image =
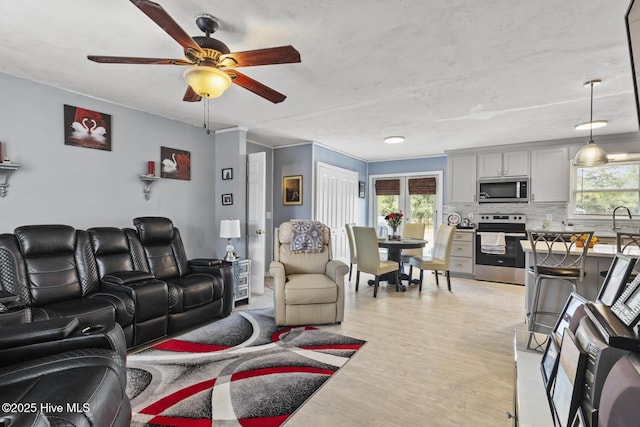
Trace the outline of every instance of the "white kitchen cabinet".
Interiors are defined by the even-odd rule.
[[[454,238],[452,248],[450,262],[450,273],[459,273],[467,275],[473,275],[474,271],[475,259],[474,255],[475,251],[475,230],[457,229]]]
[[[529,151],[506,151],[508,152],[488,153],[483,153],[478,155],[478,178],[492,178],[501,177],[528,176],[529,172]]]
[[[464,202],[476,202],[476,187],[477,159],[475,155],[470,155],[466,156],[450,156],[448,159],[448,173],[449,203]]]
[[[535,203],[538,202],[565,202],[569,200],[569,185],[570,164],[568,158],[568,147],[555,147],[553,148],[539,149],[531,151],[530,201]]]

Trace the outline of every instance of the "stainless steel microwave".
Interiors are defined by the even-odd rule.
[[[529,200],[529,184],[528,179],[482,179],[478,181],[478,187],[479,203],[527,203]]]

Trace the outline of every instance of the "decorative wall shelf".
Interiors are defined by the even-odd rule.
[[[9,178],[13,172],[20,168],[20,165],[18,164],[7,162],[3,162],[5,163],[0,163],[0,197],[5,197],[7,194],[7,187],[9,186],[8,182]]]
[[[139,178],[144,184],[144,191],[143,189],[145,200],[149,201],[151,194],[151,187],[153,183],[160,179],[161,178],[156,176],[150,175],[140,175]]]

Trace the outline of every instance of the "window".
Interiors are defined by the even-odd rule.
[[[374,194],[375,198],[372,205],[372,223],[377,227],[388,227],[384,217],[391,212],[403,212],[405,216],[402,223],[425,223],[425,237],[429,242],[425,248],[425,254],[429,251],[434,239],[437,223],[438,213],[442,205],[442,189],[440,184],[442,177],[439,172],[398,176],[389,176],[374,178],[373,183]],[[402,232],[402,224],[399,232]]]
[[[572,199],[574,216],[585,215],[603,215],[610,216],[614,208],[621,205],[628,207],[635,214],[640,213],[640,162],[626,162],[622,163],[610,163],[601,166],[587,167],[573,167],[574,190]]]

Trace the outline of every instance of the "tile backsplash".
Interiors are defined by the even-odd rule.
[[[527,218],[526,228],[531,229],[540,229],[547,220],[547,215],[551,214],[550,229],[561,229],[563,221],[574,225],[574,229],[595,230],[596,234],[602,236],[613,235],[611,217],[604,219],[567,219],[567,203],[547,203],[543,204],[525,203],[488,203],[484,204],[470,203],[457,203],[453,205],[444,206],[443,222],[450,213],[459,213],[463,219],[470,218],[470,223],[477,223],[481,214],[525,214]],[[629,220],[618,210],[617,222],[620,226],[640,228],[640,217]]]

